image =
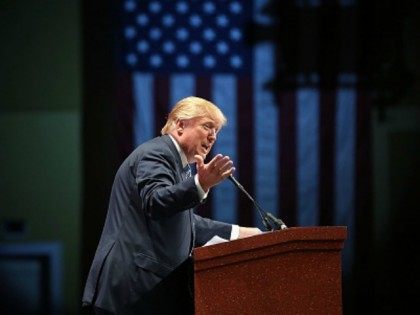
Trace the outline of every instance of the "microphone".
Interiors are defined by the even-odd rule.
[[[287,227],[281,219],[277,218],[273,215],[271,213],[267,212],[261,208],[261,207],[254,199],[244,188],[236,179],[233,175],[229,175],[228,179],[234,183],[234,185],[238,187],[250,200],[253,204],[257,210],[261,218],[263,224],[266,229],[271,231],[278,230],[282,230],[287,229]]]

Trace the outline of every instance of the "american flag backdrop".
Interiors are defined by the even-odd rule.
[[[194,95],[209,99],[219,106],[228,118],[228,124],[221,132],[212,152],[228,155],[235,161],[236,171],[235,176],[264,209],[278,215],[289,226],[344,225],[348,227],[348,239],[345,244],[343,265],[345,272],[350,272],[354,262],[360,217],[360,211],[369,204],[369,112],[365,97],[357,88],[358,75],[352,72],[338,73],[335,89],[323,89],[317,85],[322,79],[317,72],[296,77],[298,85],[292,90],[274,92],[267,88],[267,83],[275,77],[279,50],[271,41],[251,42],[248,37],[250,25],[272,23],[261,11],[267,0],[215,0],[193,1],[121,0],[121,44],[119,48],[122,66],[119,82],[119,106],[122,148],[125,154],[139,144],[159,134],[170,108],[181,98]],[[261,226],[257,215],[250,202],[227,180],[212,190],[208,201],[199,211],[204,215],[219,220],[248,226],[253,225]],[[297,5],[320,5],[321,1],[296,1]],[[340,5],[349,5],[353,1],[335,1]]]

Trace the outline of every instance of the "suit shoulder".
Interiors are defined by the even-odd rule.
[[[168,154],[172,154],[172,152],[168,142],[165,138],[165,136],[161,136],[152,139],[142,144],[135,149],[135,151],[136,151],[149,154],[162,154],[164,155]]]
[[[131,164],[143,159],[147,159],[155,157],[158,158],[163,158],[171,161],[176,159],[175,157],[176,147],[172,148],[171,145],[174,145],[170,141],[172,140],[167,136],[161,136],[152,139],[140,145],[131,153],[127,159],[127,163]]]

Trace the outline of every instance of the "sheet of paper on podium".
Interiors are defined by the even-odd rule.
[[[217,236],[212,237],[208,242],[204,244],[204,246],[208,246],[217,244],[221,243],[228,242],[228,240],[220,237],[216,235]]]

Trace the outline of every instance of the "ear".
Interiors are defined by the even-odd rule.
[[[176,130],[178,134],[182,134],[184,129],[186,125],[186,124],[185,120],[178,120],[176,123]]]

